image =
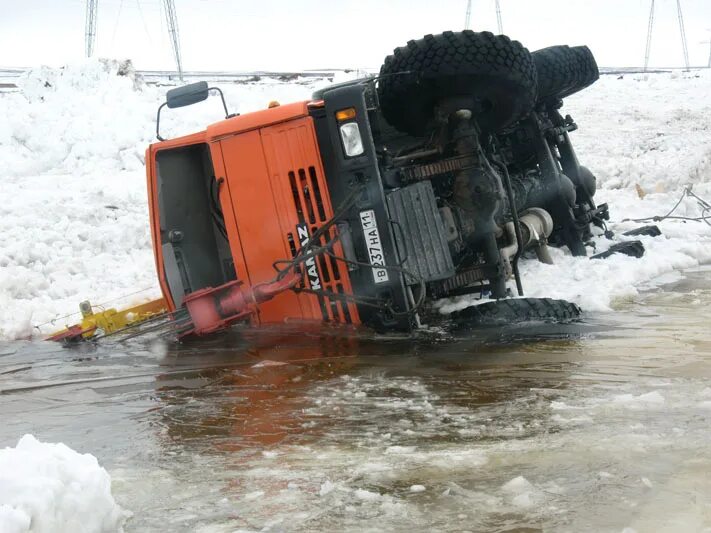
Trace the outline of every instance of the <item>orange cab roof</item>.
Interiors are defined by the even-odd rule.
[[[301,101],[247,113],[223,120],[207,126],[205,130],[155,143],[151,145],[154,150],[170,148],[187,145],[214,141],[224,137],[258,128],[272,125],[308,115],[308,101]]]

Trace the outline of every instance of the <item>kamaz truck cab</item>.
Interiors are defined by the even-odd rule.
[[[152,237],[160,286],[171,311],[187,308],[192,321],[186,332],[204,334],[243,320],[255,325],[308,322],[371,327],[377,330],[409,331],[432,319],[433,301],[462,294],[472,295],[469,319],[572,319],[580,313],[574,304],[557,300],[523,298],[523,284],[518,271],[518,261],[528,249],[544,262],[550,262],[547,245],[566,246],[576,255],[585,255],[592,225],[604,226],[606,207],[594,205],[595,177],[579,164],[568,135],[578,125],[559,114],[562,98],[595,82],[599,72],[587,47],[555,47],[531,54],[519,43],[504,36],[464,31],[425,37],[397,50],[387,58],[379,76],[326,87],[305,101],[280,105],[241,115],[229,115],[198,133],[158,142],[149,146],[146,158]],[[170,90],[162,107],[175,108],[205,100],[213,89],[203,82]],[[555,79],[538,79],[547,62],[564,59],[568,68]]]

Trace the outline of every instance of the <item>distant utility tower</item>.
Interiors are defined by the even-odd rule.
[[[655,0],[651,0],[650,7],[650,11],[648,23],[648,28],[646,44],[644,70],[646,72],[648,68],[650,55],[655,9]],[[677,0],[677,12],[683,50],[684,62],[686,70],[689,70],[689,61],[687,43],[682,11],[681,0]]]
[[[183,77],[181,57],[178,28],[176,10],[175,12],[174,0],[164,0],[165,6],[165,11],[168,29],[171,39],[171,43],[174,54],[180,80],[183,81]]]
[[[96,24],[97,18],[98,0],[87,0],[85,23],[85,50],[87,58],[92,56],[96,40]]]
[[[681,36],[685,65],[686,70],[689,71],[689,60],[687,44],[686,36],[683,18],[681,4],[681,0],[677,0],[677,6],[678,18]]]
[[[502,18],[500,4],[499,0],[495,0],[496,13],[497,21],[498,33],[503,34]],[[470,26],[472,0],[468,0],[467,5],[465,19],[464,29],[471,29]]]
[[[499,0],[495,0],[496,14],[497,17],[498,33],[502,35],[503,33],[503,29],[501,11],[500,4]]]
[[[163,0],[170,39],[175,58],[178,73],[181,81],[183,80],[183,76],[177,19],[174,0]],[[86,57],[92,57],[94,50],[97,35],[96,26],[97,22],[98,0],[87,0],[86,7],[85,38]]]
[[[709,40],[700,42],[700,44],[709,44],[709,56],[708,61],[707,68],[711,68],[711,39]]]
[[[648,68],[650,54],[652,33],[654,17],[655,5],[655,1],[651,0],[651,4],[648,25],[648,30],[647,35],[645,55],[644,70],[646,72]]]

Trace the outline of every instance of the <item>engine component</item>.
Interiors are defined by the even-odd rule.
[[[522,213],[519,217],[519,221],[521,228],[522,241],[521,245],[523,249],[534,248],[538,258],[542,262],[548,264],[553,264],[547,245],[547,239],[551,234],[554,228],[553,221],[549,213],[543,209],[539,208],[532,208]],[[505,232],[508,237],[510,244],[501,249],[501,253],[506,269],[507,277],[511,276],[513,272],[511,264],[511,259],[515,256],[519,249],[515,232],[515,227],[513,222],[509,222],[504,225]]]
[[[398,248],[404,258],[402,268],[414,274],[420,279],[427,282],[445,279],[454,275],[455,270],[448,244],[447,235],[439,212],[431,183],[426,180],[394,191],[387,195],[387,204]],[[407,279],[408,284],[417,284],[417,279]]]
[[[523,245],[524,249],[533,247],[539,260],[543,263],[548,264],[554,264],[547,245],[547,240],[554,228],[553,220],[549,213],[543,209],[539,208],[530,208],[521,215],[519,219],[521,226]]]
[[[400,179],[403,184],[409,183],[425,179],[429,179],[474,166],[477,162],[476,158],[472,156],[461,156],[459,157],[451,158],[424,165],[418,165],[407,167],[400,169]]]

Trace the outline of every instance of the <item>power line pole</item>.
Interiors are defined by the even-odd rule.
[[[85,30],[85,49],[86,57],[92,57],[96,40],[96,26],[97,20],[98,0],[87,0],[86,7]]]
[[[707,68],[711,68],[711,39],[707,40],[709,41],[701,41],[700,44],[709,44],[709,56],[708,61]]]
[[[678,18],[681,36],[683,52],[684,56],[685,67],[688,72],[689,69],[689,61],[687,43],[683,18],[681,4],[681,0],[677,0],[677,6]]]
[[[471,12],[472,0],[468,0],[467,3],[466,13],[465,18],[464,29],[470,29],[470,22]]]
[[[178,30],[177,17],[175,9],[174,0],[164,0],[165,8],[165,13],[169,32],[171,39],[171,43],[174,54],[178,72],[179,78],[183,82],[183,75]]]
[[[646,72],[648,68],[651,47],[651,43],[653,24],[654,20],[655,0],[651,0],[650,15],[649,13],[648,28],[645,55],[644,72]]]
[[[499,35],[503,35],[503,29],[501,11],[500,4],[499,0],[495,0],[496,11],[498,30]]]

